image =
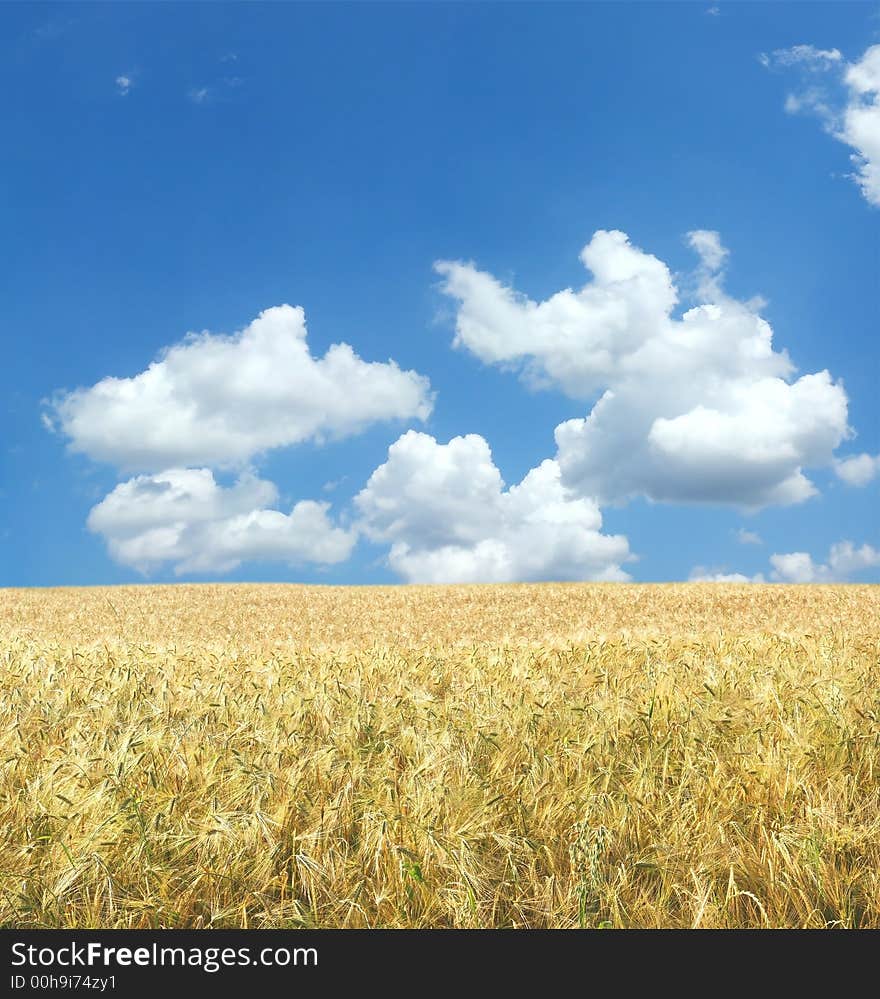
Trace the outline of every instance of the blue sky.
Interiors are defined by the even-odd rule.
[[[720,4],[604,4],[2,5],[1,19],[0,295],[4,359],[0,373],[0,585],[72,585],[191,579],[287,580],[335,583],[591,578],[657,581],[720,576],[801,581],[880,581],[878,349],[880,16],[872,3]]]

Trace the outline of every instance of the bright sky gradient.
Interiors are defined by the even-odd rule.
[[[835,3],[456,4],[3,4],[0,8],[0,234],[0,586],[212,579],[341,583],[728,578],[792,581],[880,581],[880,297],[880,7]]]

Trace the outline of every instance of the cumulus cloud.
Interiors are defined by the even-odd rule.
[[[852,149],[851,160],[856,168],[853,176],[866,200],[873,205],[880,205],[880,45],[870,46],[855,63],[847,63],[837,49],[823,50],[800,44],[791,49],[778,50],[770,56],[763,56],[761,61],[767,67],[793,67],[807,74],[802,89],[787,96],[784,107],[789,113],[809,112],[819,117],[829,134]],[[817,71],[834,70],[834,85],[816,81]]]
[[[628,580],[620,564],[632,559],[625,536],[601,534],[602,518],[596,502],[571,495],[561,482],[557,463],[549,459],[530,471],[519,484],[506,489],[485,439],[478,435],[459,436],[442,445],[425,433],[409,431],[388,449],[388,461],[375,470],[354,501],[362,516],[361,527],[371,539],[391,544],[387,564],[408,582],[502,582],[524,580]]]
[[[772,578],[779,581],[794,583],[812,583],[845,582],[853,575],[866,570],[880,566],[880,551],[867,544],[857,548],[849,541],[841,541],[831,546],[826,563],[815,563],[809,553],[799,552],[784,554],[774,554],[769,558],[773,568]]]
[[[597,399],[586,417],[560,423],[555,432],[562,483],[579,494],[606,502],[623,502],[639,494],[658,501],[732,504],[744,508],[802,502],[817,491],[802,469],[832,464],[834,450],[848,434],[846,393],[826,370],[792,379],[794,367],[786,352],[774,350],[770,325],[758,314],[756,302],[738,302],[721,291],[721,273],[728,255],[716,232],[695,229],[687,238],[700,257],[697,292],[703,300],[676,319],[672,311],[680,297],[667,265],[632,244],[624,232],[599,230],[580,255],[593,277],[580,291],[565,289],[538,304],[467,262],[437,262],[444,292],[458,301],[455,343],[486,362],[516,369],[532,385],[557,387],[573,398]]]
[[[800,552],[785,554],[773,554],[769,560],[774,567],[773,578],[780,581],[793,582],[815,582],[816,568],[809,553]]]
[[[272,560],[293,564],[330,565],[347,559],[358,534],[332,522],[328,504],[304,499],[287,512],[278,509],[277,489],[247,469],[231,486],[218,483],[211,468],[245,470],[252,458],[275,448],[352,435],[379,421],[427,418],[433,399],[427,379],[394,363],[365,362],[345,343],[334,344],[318,359],[309,350],[303,309],[286,305],[266,310],[245,329],[233,335],[193,334],[163,352],[147,369],[130,378],[107,377],[90,387],[58,395],[43,415],[44,423],[68,436],[71,450],[139,474],[119,484],[89,513],[88,528],[104,538],[113,559],[146,573],[169,565],[177,572],[228,572],[243,562]]]
[[[842,127],[837,137],[855,150],[852,159],[857,169],[855,177],[867,201],[874,205],[880,205],[880,44],[868,49],[861,59],[848,67],[845,78],[850,96],[844,113]]]
[[[659,316],[667,316],[678,298],[668,269],[660,260],[631,246],[625,233],[598,231],[579,256],[585,267],[592,271],[595,279],[577,292],[565,288],[540,304],[505,286],[489,274],[463,262],[438,261],[434,268],[444,278],[443,291],[458,302],[454,346],[465,348],[485,362],[519,369],[527,381],[536,386],[556,385],[573,398],[586,398],[613,380],[624,358],[636,353],[651,336]]]
[[[170,469],[157,474],[138,476],[120,484],[89,512],[88,529],[104,538],[113,560],[146,573],[171,564],[177,574],[192,572],[229,572],[245,561],[279,561],[292,564],[314,563],[327,566],[347,559],[356,541],[356,533],[334,525],[328,515],[328,504],[301,500],[286,514],[270,507],[279,499],[274,485],[246,472],[230,487],[219,486],[209,468],[195,469]]]
[[[130,91],[133,84],[132,77],[125,75],[116,76],[115,82],[117,93],[121,96],[127,96]]]
[[[284,304],[264,311],[244,330],[234,335],[192,334],[163,353],[149,368],[130,378],[107,377],[90,387],[57,396],[49,412],[54,423],[70,440],[70,450],[116,466],[126,472],[150,472],[185,466],[241,467],[262,452],[307,441],[349,436],[379,421],[427,418],[433,405],[428,380],[414,371],[402,371],[395,362],[364,362],[347,343],[333,344],[322,358],[313,357],[308,346],[304,311]]]
[[[870,483],[876,476],[880,475],[880,455],[870,455],[865,452],[854,456],[849,456],[835,461],[834,470],[837,476],[849,485],[857,487],[863,487]]]

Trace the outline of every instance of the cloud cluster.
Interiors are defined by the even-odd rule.
[[[600,502],[623,502],[639,494],[658,501],[730,504],[745,508],[802,502],[816,492],[802,469],[831,465],[834,450],[848,434],[846,394],[826,370],[792,379],[793,365],[786,352],[773,350],[771,326],[757,313],[755,304],[736,301],[722,293],[720,276],[728,254],[714,231],[690,232],[689,243],[699,253],[698,294],[704,301],[677,318],[672,315],[679,295],[667,265],[633,245],[622,231],[597,231],[580,256],[594,278],[579,291],[564,289],[538,304],[469,263],[442,261],[434,265],[443,278],[443,291],[458,301],[455,342],[487,363],[516,368],[530,385],[555,385],[574,398],[598,398],[586,417],[566,421],[555,429],[562,484]]]
[[[786,96],[785,108],[789,113],[807,112],[817,115],[825,128],[832,136],[852,149],[851,159],[856,169],[854,176],[867,202],[880,206],[880,45],[870,46],[855,63],[847,63],[837,49],[822,50],[806,45],[799,45],[789,49],[781,49],[769,55],[761,55],[762,64],[769,67],[794,68],[806,73],[803,88]],[[835,71],[836,86],[832,89],[824,79],[816,75],[821,71]]]
[[[592,277],[578,292],[568,288],[536,303],[467,262],[438,261],[444,291],[458,302],[455,344],[487,363],[514,369],[531,386],[557,388],[587,408],[586,415],[555,427],[556,455],[531,469],[517,485],[506,486],[485,438],[471,434],[443,442],[411,429],[400,436],[354,500],[353,517],[334,521],[328,504],[305,499],[282,511],[276,486],[256,476],[251,464],[273,449],[350,436],[377,422],[426,420],[434,400],[428,379],[393,362],[364,362],[347,343],[333,344],[321,358],[311,355],[303,310],[286,305],[268,309],[235,335],[190,334],[133,377],[111,378],[56,396],[45,417],[68,440],[70,450],[115,466],[127,477],[91,510],[87,527],[103,538],[114,560],[146,573],[170,567],[176,573],[229,572],[247,560],[330,566],[349,558],[360,534],[387,547],[387,566],[409,582],[508,582],[522,580],[627,580],[626,564],[634,560],[626,536],[603,534],[600,506],[642,496],[655,501],[717,503],[750,509],[801,502],[816,492],[804,469],[829,466],[850,485],[865,485],[880,470],[880,458],[865,454],[838,458],[834,451],[849,434],[845,391],[826,370],[797,376],[787,353],[774,348],[771,326],[759,315],[760,301],[735,301],[722,288],[729,254],[716,231],[693,230],[686,240],[700,258],[690,286],[697,303],[679,315],[680,292],[666,263],[633,245],[624,232],[599,230],[580,254]],[[771,556],[772,579],[826,581],[879,564],[876,550],[840,542],[820,566],[804,553]],[[764,581],[720,568],[695,567],[690,578],[723,582]],[[756,533],[739,530],[743,544],[762,543]],[[231,481],[215,477],[218,470],[235,473]]]
[[[867,543],[857,548],[849,541],[841,541],[831,546],[827,562],[816,564],[809,553],[801,552],[771,555],[770,559],[773,569],[772,578],[779,581],[794,583],[813,583],[846,582],[852,575],[880,566],[880,552]]]
[[[620,565],[631,559],[626,537],[601,534],[602,516],[594,500],[572,496],[561,483],[558,465],[550,459],[530,471],[519,484],[506,489],[486,441],[480,435],[459,436],[442,445],[427,434],[409,431],[388,449],[388,460],[375,470],[355,501],[362,518],[361,526],[372,540],[391,544],[387,564],[409,582],[502,582],[522,580],[624,580],[629,578]]]
[[[278,501],[277,487],[246,472],[230,487],[218,485],[210,469],[180,469],[132,478],[119,485],[89,512],[88,528],[103,537],[114,560],[145,573],[170,565],[177,574],[192,572],[229,572],[244,561],[279,561],[292,564],[317,563],[325,566],[347,560],[356,540],[356,533],[334,525],[328,516],[328,504],[301,500],[286,514],[268,507]]]
[[[832,545],[826,562],[817,564],[808,552],[795,552],[783,554],[773,553],[769,559],[771,566],[770,581],[785,583],[840,583],[849,581],[853,575],[880,566],[880,551],[865,543],[857,549],[851,541],[842,541]],[[730,573],[696,565],[688,577],[691,582],[748,583],[762,583],[767,581],[762,573],[750,576],[739,573]]]
[[[246,328],[233,336],[194,334],[167,350],[145,370],[131,378],[107,377],[92,386],[57,396],[45,420],[69,438],[71,450],[114,465],[123,472],[145,472],[120,483],[89,513],[88,528],[103,538],[113,559],[145,573],[168,567],[177,572],[228,572],[246,560],[331,565],[349,558],[358,532],[335,525],[328,514],[329,504],[303,500],[286,513],[278,509],[277,487],[247,471],[250,460],[271,449],[354,434],[379,421],[426,419],[432,408],[429,381],[413,371],[403,371],[394,363],[364,362],[346,343],[332,345],[322,358],[313,357],[308,348],[303,310],[285,305],[264,311]],[[218,485],[212,469],[245,469],[231,486]]]
[[[364,362],[347,343],[334,344],[321,359],[310,355],[303,309],[284,305],[266,310],[241,332],[233,335],[193,334],[170,348],[147,369],[131,378],[106,377],[93,386],[60,395],[51,406],[50,418],[70,440],[70,449],[129,472],[153,472],[182,466],[241,467],[260,453],[310,440],[349,436],[379,421],[424,419],[431,413],[432,397],[427,379],[413,371],[402,371],[395,362]]]

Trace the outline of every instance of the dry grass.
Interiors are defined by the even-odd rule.
[[[0,923],[19,927],[252,926],[514,927],[639,926],[653,927],[880,926],[880,586],[846,587],[546,585],[542,586],[365,588],[194,586],[0,592]]]

